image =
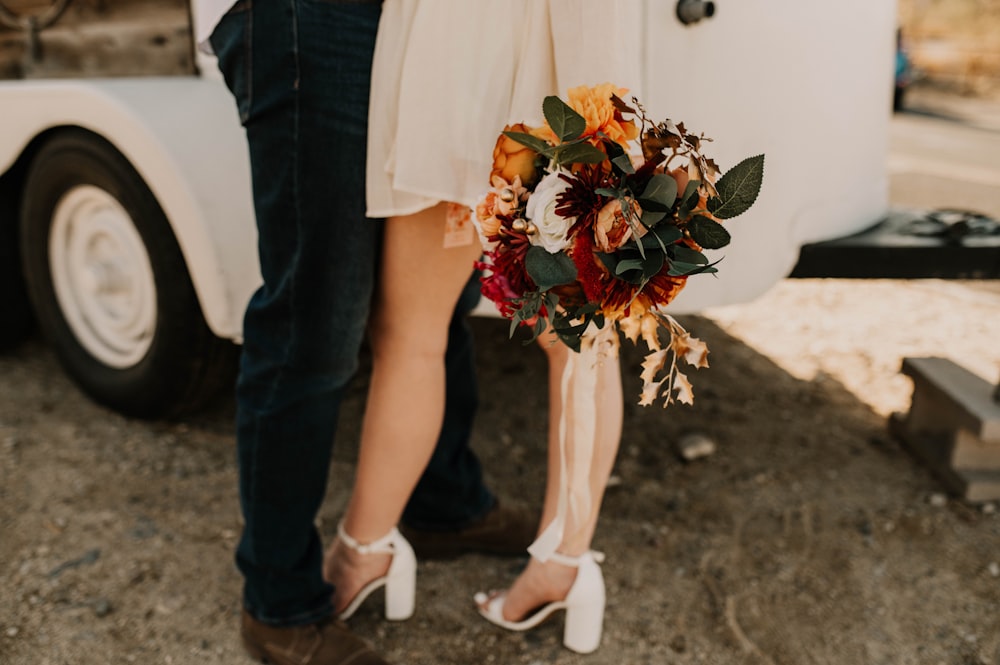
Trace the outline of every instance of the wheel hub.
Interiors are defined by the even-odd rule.
[[[156,290],[154,277],[146,248],[128,213],[114,197],[104,190],[90,185],[74,187],[60,199],[54,210],[49,243],[50,263],[56,295],[66,320],[82,346],[96,358],[112,367],[123,368],[136,364],[147,352],[152,341],[156,323]]]

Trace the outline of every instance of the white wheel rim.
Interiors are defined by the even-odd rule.
[[[49,242],[49,258],[55,293],[63,315],[76,338],[87,352],[106,365],[119,369],[134,366],[147,352],[152,342],[156,323],[156,290],[154,277],[147,250],[130,216],[116,199],[103,189],[85,184],[70,190],[55,204]]]

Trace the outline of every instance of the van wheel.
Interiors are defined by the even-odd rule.
[[[68,373],[93,399],[127,415],[149,418],[178,415],[201,407],[234,380],[237,350],[231,342],[217,338],[205,324],[184,260],[167,219],[148,187],[122,154],[102,138],[80,129],[54,135],[37,153],[27,172],[21,216],[21,245],[28,291],[40,327]]]

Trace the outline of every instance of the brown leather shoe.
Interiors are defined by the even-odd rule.
[[[279,627],[261,623],[243,611],[241,625],[241,634],[245,648],[251,657],[270,665],[390,665],[376,654],[366,642],[355,635],[341,622],[331,619],[301,626]]]
[[[532,543],[537,534],[540,513],[515,504],[509,505],[498,502],[493,509],[479,521],[463,529],[451,531],[432,531],[415,529],[400,523],[399,530],[409,542],[420,559],[447,559],[470,553],[478,553],[505,556],[525,556],[527,547]]]

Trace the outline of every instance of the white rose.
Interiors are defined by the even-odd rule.
[[[554,172],[545,176],[538,184],[526,203],[526,216],[535,226],[538,232],[528,237],[531,244],[541,246],[550,253],[559,253],[570,244],[567,234],[577,218],[564,218],[555,212],[557,197],[571,186],[559,176],[559,172]]]

